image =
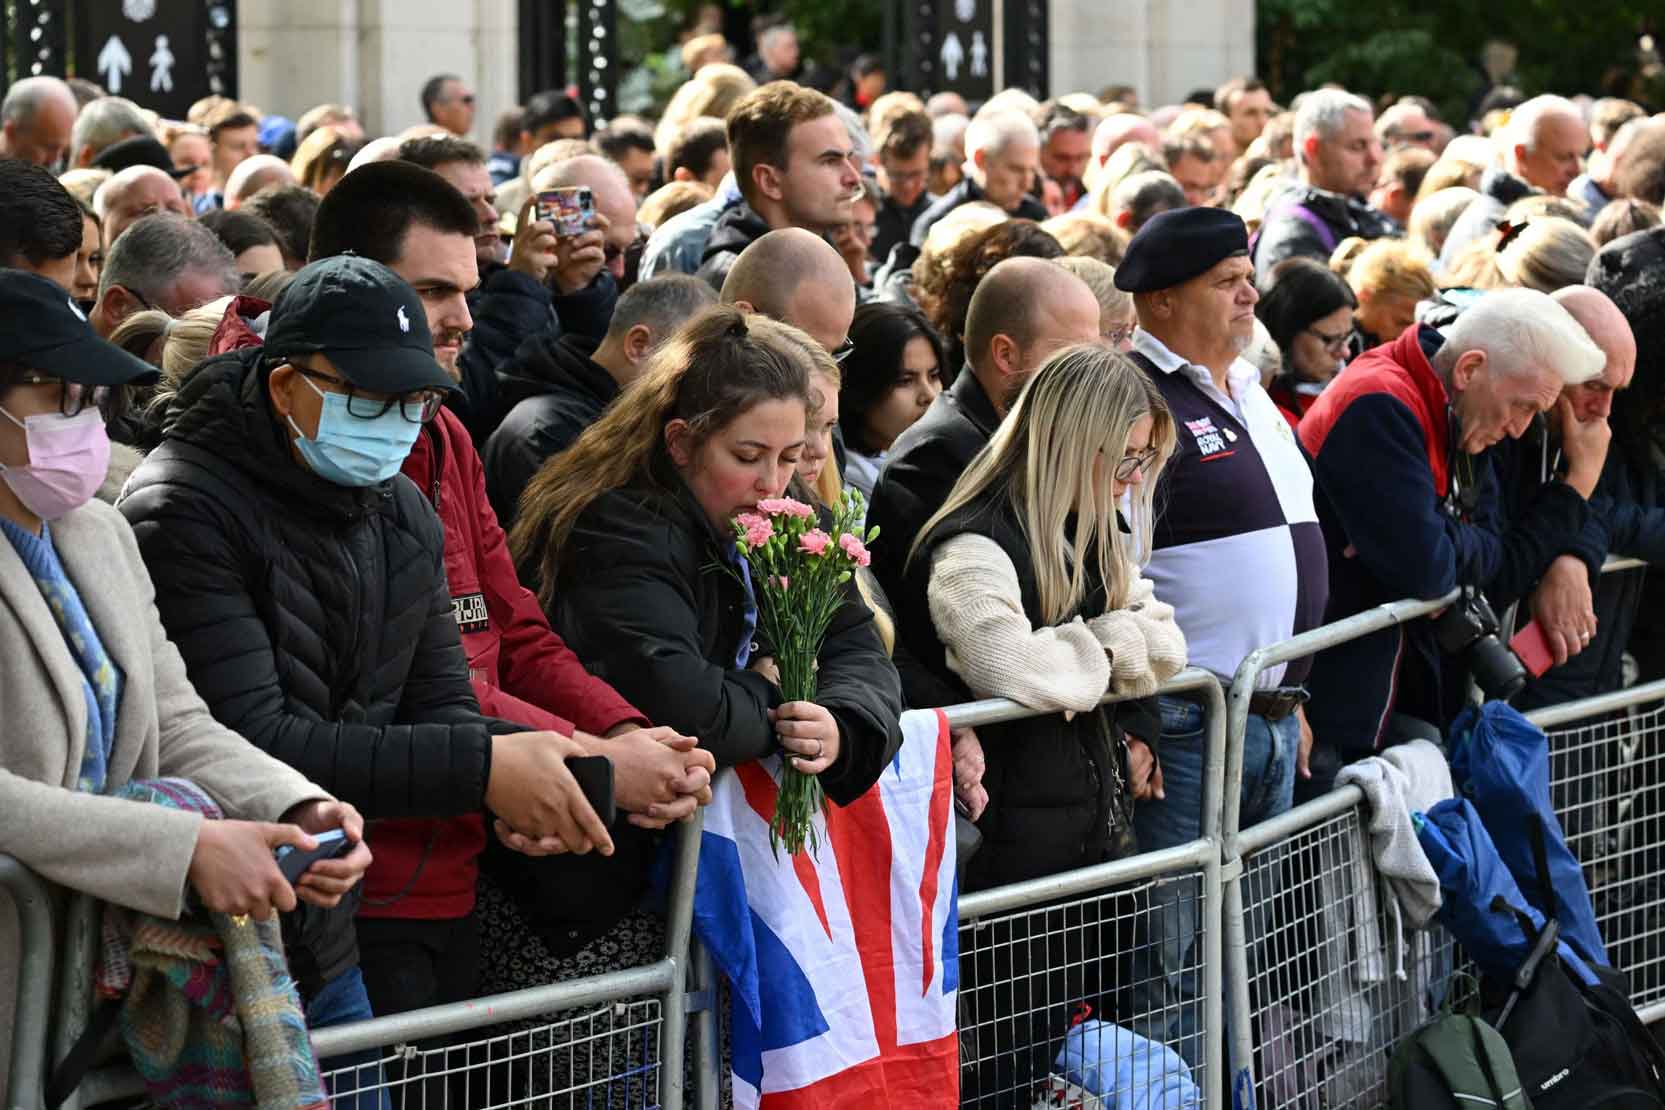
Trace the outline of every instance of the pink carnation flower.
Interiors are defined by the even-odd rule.
[[[791,498],[783,498],[759,500],[757,507],[760,512],[769,515],[783,515],[802,518],[810,518],[814,516],[814,511],[810,506]]]
[[[735,519],[740,528],[748,530],[759,524],[768,524],[768,518],[756,512],[742,512]]]
[[[786,576],[779,576],[778,581],[781,589],[785,590],[789,588],[789,578]]]
[[[754,548],[760,547],[768,543],[774,533],[772,523],[766,519],[759,519],[747,526],[744,539],[747,546]]]
[[[799,538],[799,551],[812,556],[821,556],[832,542],[828,534],[818,528],[808,531]]]
[[[869,567],[871,560],[871,556],[862,541],[852,534],[846,533],[839,537],[839,547],[851,560],[861,567]]]

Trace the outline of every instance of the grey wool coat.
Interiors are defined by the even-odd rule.
[[[201,816],[74,790],[85,746],[87,716],[81,673],[45,600],[11,544],[0,538],[0,848],[53,883],[156,916],[172,918],[180,914]],[[328,797],[324,791],[215,721],[188,681],[184,663],[162,628],[152,585],[127,521],[112,507],[96,499],[49,525],[54,547],[108,653],[125,678],[105,788],[112,789],[132,780],[166,776],[190,779],[214,799],[228,818],[271,821],[301,802]],[[8,1073],[19,952],[15,908],[0,892],[0,1090]]]

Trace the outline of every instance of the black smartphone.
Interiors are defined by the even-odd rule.
[[[354,843],[347,838],[343,830],[337,829],[315,835],[318,847],[310,852],[297,849],[290,845],[280,845],[273,853],[284,878],[293,886],[312,864],[320,860],[333,859],[346,854],[352,850]]]
[[[570,757],[566,762],[586,799],[605,825],[611,827],[616,817],[614,790],[614,774],[612,762],[605,756]]]

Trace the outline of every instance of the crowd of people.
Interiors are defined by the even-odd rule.
[[[312,1029],[472,997],[641,958],[661,935],[648,890],[662,830],[694,813],[723,769],[779,752],[844,804],[867,792],[898,750],[902,710],[1008,697],[1047,715],[953,734],[955,805],[981,836],[961,883],[974,891],[1195,840],[1204,824],[1204,707],[1159,687],[1187,664],[1229,679],[1248,653],[1387,601],[1469,591],[1462,613],[1507,609],[1539,627],[1554,664],[1514,697],[1522,708],[1582,697],[1665,672],[1665,642],[1635,619],[1653,587],[1637,573],[1599,574],[1608,555],[1665,560],[1665,119],[1632,102],[1493,91],[1480,121],[1447,121],[1417,96],[1382,102],[1324,87],[1280,106],[1255,78],[1147,110],[1126,86],[1044,100],[1011,88],[974,107],[952,93],[889,92],[871,59],[850,69],[836,98],[802,83],[796,37],[771,24],[748,71],[705,35],[683,50],[691,74],[656,121],[619,116],[596,128],[577,99],[553,89],[506,113],[479,146],[469,83],[444,73],[421,88],[426,125],[371,138],[348,105],[323,104],[293,121],[217,96],[168,121],[86,83],[27,77],[0,104],[0,452],[0,699],[13,726],[0,735],[0,847],[52,881],[164,920],[196,907],[242,922],[278,915],[299,1005]],[[1247,826],[1330,788],[1341,766],[1404,739],[1439,738],[1469,695],[1469,647],[1429,619],[1263,671],[1250,706],[1240,806]],[[828,512],[853,486],[881,534],[820,651],[816,700],[785,702],[731,520],[785,494]],[[1160,897],[1141,956],[1143,1035],[1178,1045],[1196,1028],[1196,904]],[[189,779],[224,819],[130,801],[120,789],[151,779]],[[286,880],[272,854],[339,827],[352,849]],[[610,760],[619,820],[605,824],[567,764],[597,754]],[[537,197],[579,186],[593,199],[582,230],[557,225]],[[1057,1040],[1070,1014],[1030,1007],[1022,1042]],[[966,1074],[967,1098],[1013,1078]]]

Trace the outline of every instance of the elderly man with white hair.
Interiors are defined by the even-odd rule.
[[[1040,221],[1047,218],[1046,208],[1030,194],[1039,165],[1040,136],[1030,116],[1018,110],[983,111],[969,123],[965,136],[964,178],[922,213],[912,228],[909,242],[921,247],[932,226],[956,207],[978,201],[992,202],[1014,217]]]
[[[1371,239],[1399,233],[1398,225],[1363,199],[1375,188],[1382,159],[1382,147],[1374,131],[1372,109],[1367,100],[1341,90],[1321,89],[1303,97],[1294,122],[1294,141],[1299,177],[1269,199],[1266,214],[1252,251],[1257,283],[1264,292],[1269,287],[1271,269],[1289,257],[1306,256],[1325,262],[1342,239],[1354,236]]]
[[[104,246],[107,251],[128,227],[146,215],[159,211],[167,211],[186,216],[192,215],[177,181],[164,171],[148,165],[137,165],[120,171],[106,181],[95,194],[93,205],[101,226]]]
[[[1488,293],[1442,331],[1420,324],[1353,361],[1301,420],[1299,436],[1314,462],[1318,513],[1330,559],[1330,592],[1325,621],[1334,621],[1399,598],[1439,598],[1457,587],[1522,597],[1561,554],[1575,552],[1591,518],[1590,497],[1604,465],[1608,441],[1605,419],[1562,427],[1566,473],[1543,484],[1534,498],[1503,525],[1490,447],[1523,434],[1536,416],[1555,407],[1565,388],[1600,378],[1608,359],[1567,308],[1546,294],[1518,289]],[[1445,654],[1431,618],[1378,632],[1318,654],[1313,666],[1307,715],[1317,741],[1306,790],[1327,791],[1339,767],[1391,744],[1420,737],[1437,740],[1463,705],[1467,677],[1460,657]]]
[[[1538,192],[1562,197],[1583,169],[1583,159],[1591,144],[1588,130],[1578,106],[1561,96],[1543,95],[1527,100],[1513,110],[1507,126],[1498,137],[1502,163],[1488,168],[1481,178],[1478,198],[1470,204],[1448,235],[1439,260],[1442,267],[1449,266],[1468,244],[1492,232],[1510,204]]]
[[[50,168],[57,167],[71,149],[72,130],[79,109],[73,94],[65,83],[55,76],[26,77],[10,86],[0,104],[0,158],[14,158]]]
[[[98,98],[81,110],[73,125],[70,144],[72,168],[88,168],[104,149],[123,139],[152,134],[150,125],[136,104],[124,98],[111,96]]]

